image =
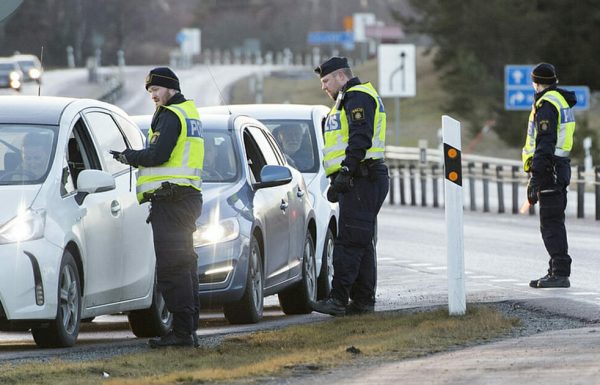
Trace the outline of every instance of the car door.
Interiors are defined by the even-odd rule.
[[[84,288],[85,308],[91,308],[117,302],[123,297],[121,291],[122,285],[122,255],[121,251],[122,233],[122,218],[121,211],[117,210],[118,196],[117,190],[111,190],[87,195],[80,204],[83,250],[84,278]],[[83,118],[79,118],[71,132],[66,151],[66,155],[69,166],[69,171],[76,190],[78,174],[85,169],[102,169],[98,151],[87,124]],[[63,182],[63,188],[68,185]],[[75,196],[69,199],[75,200]]]
[[[121,256],[120,264],[116,273],[121,276],[121,285],[120,300],[128,300],[138,298],[148,294],[152,286],[154,274],[154,252],[150,226],[145,221],[148,215],[148,205],[140,206],[136,198],[136,178],[137,170],[115,160],[109,151],[114,150],[121,151],[132,146],[139,150],[143,145],[141,136],[135,137],[135,127],[133,134],[125,119],[120,119],[121,126],[128,130],[131,142],[127,140],[122,130],[115,121],[114,116],[108,111],[92,110],[85,112],[85,117],[95,138],[104,170],[110,173],[115,179],[115,195],[111,203],[110,214],[120,220],[120,236],[113,241],[118,245],[118,252]]]
[[[285,281],[289,278],[289,269],[288,265],[289,257],[289,198],[288,194],[289,185],[278,186],[258,189],[255,193],[254,200],[254,208],[255,216],[262,218],[265,242],[264,251],[265,288],[269,287]],[[256,182],[260,182],[260,171],[265,164],[279,164],[277,159],[261,130],[253,126],[248,126],[244,131],[243,137],[246,156],[251,173]]]
[[[291,278],[302,273],[302,265],[303,249],[306,232],[306,227],[304,207],[304,199],[307,199],[307,192],[302,175],[298,170],[291,168],[293,178],[290,184],[287,185],[288,189],[287,193],[289,229],[289,243],[288,262]],[[272,152],[273,152],[281,165],[286,165],[285,156],[272,135],[263,131],[263,133],[269,144]]]

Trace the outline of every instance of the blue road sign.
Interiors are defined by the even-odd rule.
[[[532,86],[530,74],[535,65],[505,65],[505,110],[530,110],[534,99],[535,92]],[[575,92],[577,99],[577,103],[574,108],[578,110],[587,110],[590,106],[590,91],[588,86],[559,86],[562,88]]]
[[[353,32],[345,31],[318,31],[316,32],[309,32],[307,40],[308,44],[316,45],[323,44],[347,44],[349,45],[354,43]]]

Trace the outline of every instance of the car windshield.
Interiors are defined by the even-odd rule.
[[[18,63],[22,69],[28,69],[34,67],[36,67],[35,66],[34,62],[29,60],[23,61],[19,60]]]
[[[15,70],[15,65],[12,63],[0,63],[0,71],[6,72],[4,71],[10,71]]]
[[[319,168],[318,160],[319,158],[317,151],[314,126],[311,120],[299,120],[286,119],[282,120],[261,120],[274,136],[285,155],[289,164],[304,173],[317,172]]]
[[[0,124],[0,162],[2,162],[0,169],[0,184],[5,185],[32,184],[38,184],[43,182],[46,178],[54,156],[55,140],[57,130],[57,126],[42,126],[26,125]]]
[[[206,130],[204,133],[204,159],[202,179],[204,183],[222,183],[237,181],[239,167],[231,134],[227,131],[216,131]]]

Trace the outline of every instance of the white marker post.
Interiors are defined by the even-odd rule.
[[[466,311],[466,301],[464,273],[463,213],[462,167],[461,162],[461,139],[460,122],[444,114],[442,118],[442,129],[444,157],[445,185],[445,207],[447,242],[448,302],[449,315],[464,315]]]

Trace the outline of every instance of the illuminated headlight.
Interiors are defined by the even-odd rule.
[[[16,81],[20,80],[20,76],[21,77],[19,73],[12,71],[14,72],[10,72],[9,77],[11,81]]]
[[[38,210],[33,210],[29,209],[19,214],[0,228],[0,244],[5,244],[33,240],[41,238],[44,232],[46,212],[42,209]]]
[[[196,231],[193,233],[194,247],[199,247],[229,241],[235,239],[239,236],[239,221],[235,218],[228,218],[216,223],[212,223],[197,227]]]
[[[39,78],[41,74],[40,71],[36,68],[31,68],[28,72],[30,78],[33,79],[37,79]]]

